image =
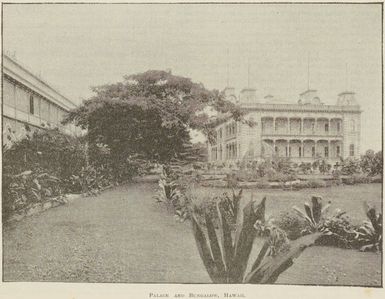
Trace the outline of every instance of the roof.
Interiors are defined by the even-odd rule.
[[[8,56],[4,54],[3,59],[2,72],[16,81],[24,85],[38,94],[59,106],[67,110],[69,110],[78,107],[73,101],[69,99],[45,81],[23,66],[18,62]]]
[[[309,89],[305,91],[301,93],[300,92],[300,96],[304,95],[310,92],[317,92],[317,90],[313,89]]]

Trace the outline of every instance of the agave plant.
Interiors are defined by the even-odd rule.
[[[304,212],[295,206],[293,206],[293,210],[302,218],[306,221],[309,227],[309,232],[315,232],[319,231],[327,233],[327,232],[322,220],[325,218],[325,215],[328,210],[330,206],[330,202],[322,208],[322,197],[312,196],[311,199],[311,205],[307,202],[304,203],[305,212]]]
[[[205,219],[207,231],[207,237],[193,212],[192,217],[192,226],[194,235],[199,253],[205,267],[211,279],[215,283],[259,283],[263,284],[275,282],[280,274],[287,269],[293,264],[293,260],[307,247],[313,244],[322,233],[318,232],[301,238],[290,244],[290,249],[287,245],[287,239],[282,242],[283,235],[277,231],[271,234],[265,242],[251,268],[251,270],[246,276],[246,271],[249,259],[257,233],[255,226],[256,221],[265,221],[265,205],[266,197],[258,204],[252,199],[238,214],[235,235],[232,235],[229,223],[227,222],[221,202],[217,202],[217,212],[220,220],[219,231],[221,243],[219,240],[211,218],[206,212]],[[239,209],[241,200],[237,204],[237,209]],[[273,250],[272,245],[276,247]]]
[[[377,214],[375,207],[371,207],[364,201],[364,208],[369,221],[364,221],[363,225],[358,228],[357,233],[357,239],[360,244],[365,244],[361,246],[360,251],[382,251],[382,213]]]
[[[169,206],[175,206],[178,200],[181,196],[182,195],[181,193],[177,187],[177,183],[168,176],[167,172],[163,169],[158,183],[159,187],[158,193],[155,195],[155,199],[159,202],[162,202]]]
[[[242,189],[236,194],[233,188],[232,193],[232,197],[231,197],[226,193],[224,193],[220,200],[221,200],[221,205],[223,209],[230,217],[235,222],[237,218],[239,206],[239,203],[242,196]]]

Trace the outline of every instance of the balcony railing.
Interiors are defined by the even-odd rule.
[[[300,132],[296,131],[296,132],[276,131],[262,131],[262,135],[265,136],[282,136],[293,137],[297,136],[306,137],[342,137],[342,132],[333,131],[327,132]]]

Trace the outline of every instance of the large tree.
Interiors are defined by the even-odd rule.
[[[188,78],[180,77],[164,71],[147,71],[147,72],[126,76],[123,82],[105,85],[93,88],[95,95],[86,101],[79,107],[68,114],[65,123],[73,121],[88,131],[91,159],[98,160],[98,147],[108,148],[113,163],[117,165],[133,156],[139,156],[145,159],[165,163],[174,158],[181,158],[186,147],[190,142],[189,129],[198,129],[204,132],[210,138],[211,132],[216,122],[231,117],[240,121],[242,113],[239,108],[224,99],[223,94],[215,90],[207,90],[202,84],[193,82]],[[203,111],[206,106],[214,107],[219,113],[220,117],[214,121]]]

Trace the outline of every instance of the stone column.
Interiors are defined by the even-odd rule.
[[[316,134],[317,132],[318,125],[318,121],[317,118],[314,118],[314,129],[312,133],[312,134]]]
[[[287,118],[287,122],[286,131],[287,135],[289,132],[290,120],[291,119]]]
[[[300,134],[304,133],[303,132],[303,118],[300,118]]]
[[[304,144],[303,140],[301,140],[301,149],[302,153],[301,157],[304,158],[305,157],[305,153]]]
[[[276,132],[276,128],[277,130],[276,125],[276,119],[274,116],[273,121],[273,132]]]

